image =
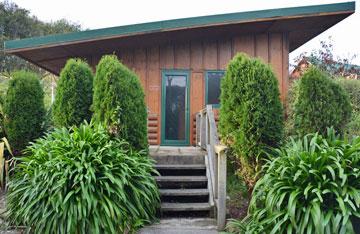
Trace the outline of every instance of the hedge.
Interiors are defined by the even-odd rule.
[[[237,156],[240,162],[240,172],[250,190],[253,186],[256,180],[256,174],[260,165],[259,159],[264,158],[264,152],[270,147],[274,147],[279,145],[283,137],[283,111],[279,96],[278,82],[270,67],[258,59],[251,59],[245,54],[237,54],[230,62],[224,78],[221,84],[221,99],[219,130],[222,138],[231,148]]]
[[[144,92],[138,77],[130,70],[119,61],[115,55],[104,55],[97,66],[97,69],[94,81],[94,86],[93,107],[94,115],[93,117],[96,122],[102,122],[106,124],[112,134],[129,142],[134,148],[141,149],[147,148],[147,110],[144,99]]]
[[[45,114],[44,101],[43,103],[44,93],[37,74],[25,71],[19,71],[12,74],[12,78],[9,83],[9,86],[6,95],[4,106],[4,114],[5,118],[4,123],[6,133],[9,141],[13,149],[19,151],[25,148],[26,145],[37,138],[42,135],[42,126]]]
[[[294,104],[294,123],[295,131],[300,135],[305,135],[312,132],[318,132],[321,134],[325,134],[327,130],[327,127],[333,127],[337,132],[342,133],[344,132],[344,128],[351,116],[351,107],[348,94],[344,90],[343,88],[332,80],[325,73],[314,67],[306,71],[302,77],[299,84],[297,98]]]
[[[58,82],[55,100],[52,108],[54,124],[58,127],[67,126],[78,125],[85,120],[90,121],[92,114],[90,109],[92,102],[92,95],[93,75],[90,66],[85,62],[79,59],[69,59],[60,74],[60,78]]]

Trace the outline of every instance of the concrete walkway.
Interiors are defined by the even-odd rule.
[[[159,223],[148,226],[145,227],[138,232],[138,234],[217,234],[218,232],[216,228],[216,222],[214,219],[206,218],[193,218],[189,219],[185,218],[171,218],[167,219],[161,219]]]

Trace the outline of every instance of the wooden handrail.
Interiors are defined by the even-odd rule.
[[[210,204],[214,204],[216,208],[217,222],[219,230],[223,230],[225,226],[226,216],[226,146],[221,145],[218,133],[213,110],[211,105],[207,105],[205,109],[201,110],[196,117],[196,140],[198,145],[203,149],[207,151],[207,156],[206,160],[207,168],[207,174],[209,182],[208,187],[210,191]]]

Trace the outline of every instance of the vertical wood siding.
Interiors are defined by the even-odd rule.
[[[161,122],[161,69],[183,69],[190,70],[190,141],[194,145],[194,124],[195,114],[205,106],[205,80],[204,76],[206,70],[225,70],[230,59],[239,52],[244,52],[251,56],[257,57],[270,64],[277,77],[282,101],[285,100],[288,87],[288,67],[289,45],[288,38],[286,33],[268,33],[270,34],[241,35],[231,38],[186,41],[179,43],[174,43],[170,42],[161,45],[157,45],[147,48],[128,49],[117,51],[116,53],[122,62],[137,73],[144,88],[149,112],[149,123],[151,126],[151,131],[149,131],[149,142],[152,144],[160,144]],[[92,61],[94,68],[101,56],[94,56],[88,61]]]

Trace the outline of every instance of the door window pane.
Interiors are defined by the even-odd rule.
[[[207,104],[211,104],[216,105],[220,103],[219,99],[220,97],[220,91],[221,91],[220,87],[221,79],[224,75],[224,72],[222,71],[218,71],[214,72],[207,72],[206,83],[207,81],[207,96],[206,101],[207,99]]]
[[[186,140],[186,107],[186,81],[187,77],[182,75],[166,75],[165,78],[165,99],[165,140]]]

